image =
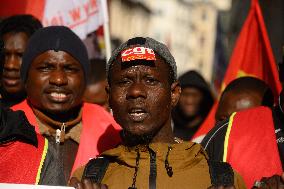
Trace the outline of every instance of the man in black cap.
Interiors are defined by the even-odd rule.
[[[29,124],[25,115],[22,111],[15,111],[5,108],[4,109],[0,103],[0,179],[0,183],[34,184],[51,185],[65,185],[64,177],[62,167],[58,166],[58,164],[55,160],[56,156],[56,151],[53,145],[41,135],[35,132],[35,130],[33,126]],[[0,59],[2,58],[4,43],[0,40]]]
[[[178,78],[181,88],[181,95],[177,106],[173,109],[172,113],[172,117],[174,124],[174,135],[179,138],[185,140],[190,140],[203,122],[210,110],[213,104],[214,99],[209,86],[205,80],[198,72],[192,70],[185,73]]]
[[[27,99],[21,103],[13,106],[13,110],[23,110],[31,124],[34,125],[37,132],[49,138],[51,142],[56,143],[58,150],[58,158],[61,162],[64,169],[65,180],[68,181],[71,171],[78,167],[105,150],[113,147],[119,143],[120,139],[119,132],[120,128],[118,124],[114,121],[112,116],[101,107],[94,104],[83,103],[82,98],[86,84],[86,76],[88,72],[89,65],[86,48],[77,35],[68,28],[63,26],[50,26],[39,30],[31,37],[23,57],[23,62],[21,68],[21,78],[24,83],[27,94]]]
[[[209,172],[209,165],[206,155],[200,145],[190,142],[183,142],[174,137],[171,124],[171,110],[177,104],[180,93],[180,88],[177,78],[177,72],[175,60],[165,45],[151,38],[146,38],[138,37],[129,40],[118,47],[113,53],[107,65],[107,69],[109,101],[115,119],[122,127],[123,144],[113,149],[104,152],[101,157],[89,162],[83,174],[84,168],[78,169],[74,174],[79,180],[82,178],[90,178],[94,183],[87,180],[83,180],[83,184],[78,183],[75,178],[71,179],[71,185],[80,188],[84,187],[89,188],[104,188],[108,187],[114,189],[128,188],[130,189],[183,188],[205,189],[211,185],[211,181],[216,186],[224,185],[229,188],[233,188],[234,183],[236,188],[243,188],[239,177],[235,175],[228,164],[224,164],[226,168],[220,166],[218,170],[228,171],[226,182],[218,173],[212,175],[215,179],[211,180]],[[213,165],[210,170],[212,174],[215,169]]]
[[[3,20],[0,24],[0,37],[4,42],[4,57],[3,62],[1,59],[1,76],[2,74],[1,83],[1,98],[2,106],[6,107],[10,107],[24,100],[26,97],[24,86],[20,78],[20,70],[22,61],[22,57],[26,47],[29,39],[33,33],[43,27],[40,21],[31,15],[16,15],[7,18]]]

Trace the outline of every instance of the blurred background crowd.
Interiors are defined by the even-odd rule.
[[[116,47],[123,41],[134,36],[148,36],[163,42],[168,46],[176,60],[178,67],[179,76],[189,70],[196,70],[210,83],[215,94],[219,93],[224,76],[237,38],[247,16],[250,8],[250,1],[232,0],[157,0],[153,1],[149,0],[108,0],[107,5],[109,20],[109,27],[111,46],[112,50]],[[273,53],[276,62],[280,62],[282,55],[281,51],[284,39],[284,27],[282,23],[284,2],[280,0],[267,1],[263,0],[259,0],[260,5]],[[43,8],[37,8],[43,3],[33,3],[33,5],[27,1],[22,1],[16,5],[11,1],[1,1],[0,14],[0,19],[19,13],[30,13],[42,20],[43,26],[63,24],[70,24],[61,20],[63,11],[59,9],[49,13],[46,17],[42,15]],[[103,28],[96,25],[92,31],[86,31],[81,37],[86,45],[90,59],[100,59],[105,60],[106,54]],[[81,7],[82,12],[76,12],[76,6],[81,3],[73,2],[75,9],[70,8],[72,19],[76,20],[83,19],[83,6]],[[46,12],[53,8],[54,4],[46,2]],[[81,1],[82,5],[90,1]],[[37,13],[41,10],[41,14]]]

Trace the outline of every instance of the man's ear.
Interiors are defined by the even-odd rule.
[[[107,81],[105,88],[106,93],[107,93],[109,99],[110,93],[110,88],[108,83]]]
[[[107,81],[105,88],[105,90],[107,94],[107,100],[109,108],[110,108],[110,89],[109,84]]]
[[[27,91],[27,85],[28,79],[27,77],[23,84],[25,91]]]
[[[181,88],[179,82],[177,81],[173,83],[172,82],[171,89],[171,103],[172,107],[176,106],[177,102],[178,103],[181,92]]]

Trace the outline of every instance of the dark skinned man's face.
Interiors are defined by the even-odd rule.
[[[10,33],[4,34],[3,39],[5,45],[4,52],[5,59],[4,60],[4,66],[3,70],[2,81],[1,82],[4,89],[8,94],[14,94],[22,92],[24,89],[24,87],[21,81],[20,76],[20,69],[22,62],[22,56],[25,50],[28,40],[28,36],[23,32],[19,32],[17,33]]]
[[[200,114],[201,105],[203,98],[203,92],[197,88],[193,87],[186,87],[182,89],[181,95],[179,101],[179,107],[182,111],[184,115],[185,116],[189,118],[192,117],[198,116],[199,112]]]
[[[153,66],[145,65],[141,64],[130,66],[123,68],[122,64],[131,64],[131,62],[121,62],[120,57],[115,61],[113,63],[110,71],[109,92],[109,97],[110,107],[112,108],[115,119],[123,128],[127,132],[138,136],[151,134],[154,135],[164,127],[170,127],[171,110],[178,100],[180,92],[180,88],[176,83],[170,84],[169,79],[169,65],[164,62],[158,55],[157,58]]]
[[[26,89],[29,102],[35,107],[41,110],[52,114],[63,113],[67,113],[82,103],[82,96],[84,92],[85,86],[84,74],[82,66],[79,62],[66,52],[62,51],[57,51],[49,50],[37,56],[33,61],[29,69],[27,80],[25,84]]]

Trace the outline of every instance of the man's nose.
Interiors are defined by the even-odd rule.
[[[49,83],[53,85],[59,86],[66,85],[68,84],[68,80],[65,72],[60,70],[56,70],[52,72],[50,76]]]
[[[19,57],[12,55],[8,55],[10,56],[5,57],[4,69],[9,70],[18,70],[20,69],[21,59]]]
[[[133,99],[141,97],[142,98],[146,98],[147,96],[146,88],[144,84],[140,82],[134,82],[128,89],[127,95],[126,98],[129,99]]]

